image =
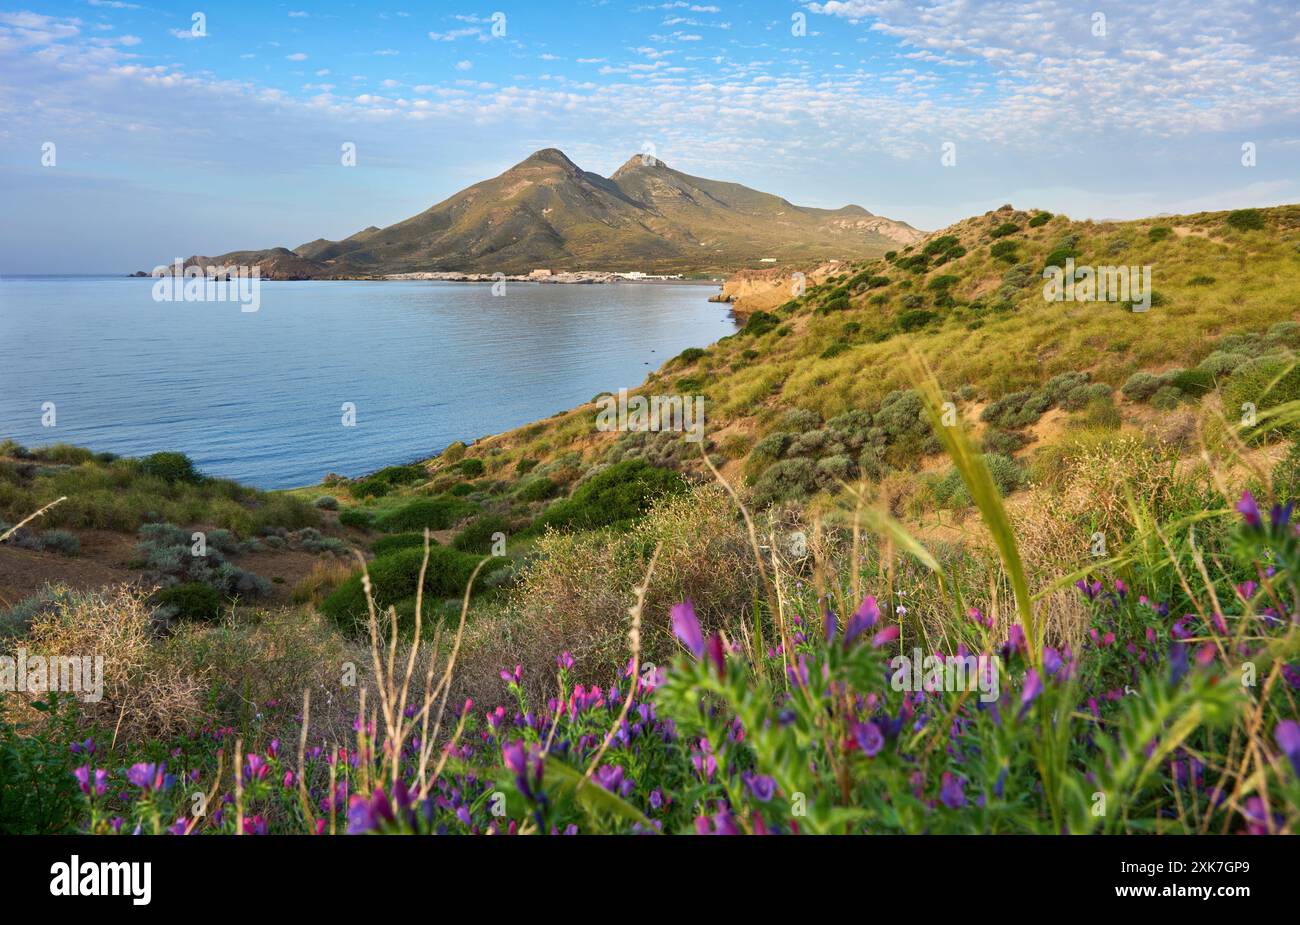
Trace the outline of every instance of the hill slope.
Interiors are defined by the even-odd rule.
[[[863,259],[918,240],[922,233],[903,223],[874,215],[855,205],[833,211],[795,206],[782,198],[735,184],[688,176],[653,158],[633,157],[608,179],[583,170],[557,149],[543,149],[496,177],[471,186],[411,218],[382,229],[373,226],[341,241],[315,240],[293,250],[243,251],[212,258],[193,257],[188,262],[259,264],[270,278],[331,278],[428,271],[527,273],[533,269],[668,272],[729,271],[771,259],[783,264],[830,259]]]

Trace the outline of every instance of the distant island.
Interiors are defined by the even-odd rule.
[[[738,269],[831,260],[868,259],[920,240],[924,234],[911,225],[873,214],[855,204],[832,210],[796,206],[780,197],[737,184],[688,176],[649,156],[635,155],[608,178],[581,169],[558,149],[541,149],[497,177],[475,184],[411,218],[385,228],[369,227],[341,241],[319,239],[297,247],[236,251],[213,257],[193,255],[182,266],[255,266],[263,279],[368,279],[396,277],[464,280],[496,274],[553,282],[600,282],[603,275],[625,279],[730,273]]]

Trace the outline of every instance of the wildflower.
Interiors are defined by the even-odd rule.
[[[828,608],[826,611],[824,619],[826,643],[831,644],[834,642],[838,629],[836,613]]]
[[[863,600],[848,622],[845,631],[844,642],[845,646],[851,644],[862,632],[875,626],[879,619],[879,610],[875,597],[868,594]]]
[[[541,799],[541,786],[543,775],[543,762],[540,755],[531,755],[524,742],[520,740],[507,744],[502,751],[504,764],[515,776],[515,783],[521,794],[527,799],[535,801]]]
[[[1026,639],[1023,627],[1018,624],[1013,624],[1009,629],[1007,642],[1005,648],[1008,654],[1015,653],[1024,653],[1027,648]]]
[[[1043,687],[1042,681],[1036,669],[1030,668],[1026,673],[1024,685],[1022,690],[1020,716],[1023,717],[1034,700],[1042,693]]]
[[[891,625],[876,633],[872,640],[872,646],[875,648],[880,648],[898,639],[901,631],[898,625]]]
[[[267,835],[269,831],[269,827],[266,819],[260,815],[255,815],[244,819],[244,834],[249,835]]]
[[[884,736],[877,724],[873,722],[868,722],[855,725],[853,729],[854,738],[858,746],[866,757],[873,757],[880,752],[884,744]]]
[[[942,778],[940,796],[941,802],[950,809],[959,809],[965,806],[966,800],[963,781],[948,771],[944,771]]]
[[[107,776],[107,771],[103,769],[96,769],[92,772],[88,765],[73,770],[82,791],[88,795],[101,796],[106,792]]]
[[[1270,521],[1272,526],[1276,529],[1280,530],[1285,528],[1291,518],[1294,501],[1288,501],[1285,506],[1275,504],[1272,508],[1270,514]]]
[[[166,764],[156,765],[152,763],[141,763],[134,764],[127,772],[127,779],[133,785],[147,791],[160,792],[169,788],[172,782],[172,777],[165,774]]]
[[[595,773],[596,782],[605,789],[618,795],[626,797],[633,789],[632,781],[625,779],[624,768],[620,765],[602,765]]]
[[[173,835],[184,836],[190,831],[189,821],[183,816],[177,818],[174,824],[168,828],[168,832]]]
[[[246,781],[261,780],[265,778],[269,771],[269,767],[265,758],[256,754],[248,754],[246,762],[246,767],[244,777]]]
[[[1261,528],[1262,520],[1258,505],[1251,492],[1247,489],[1243,494],[1236,506],[1237,511],[1241,514],[1247,526],[1254,528]]]
[[[704,655],[704,643],[699,622],[694,610],[693,603],[688,599],[683,602],[675,605],[671,608],[671,620],[673,632],[692,655],[698,659]]]
[[[292,789],[295,784],[295,776],[293,772],[289,770],[286,770],[283,777],[283,785],[285,789]]]
[[[1278,723],[1275,729],[1274,737],[1279,747],[1291,762],[1296,774],[1300,777],[1300,724],[1293,720],[1286,720]]]
[[[713,634],[706,643],[706,649],[708,657],[720,677],[725,677],[725,654],[721,637],[717,634]]]
[[[575,661],[569,651],[565,650],[557,657],[557,664],[560,669],[565,670],[569,670],[574,667]]]
[[[745,784],[755,799],[765,803],[771,800],[775,794],[776,786],[775,780],[771,776],[754,774],[750,772],[745,774],[743,778]]]
[[[500,677],[509,684],[518,685],[522,684],[522,666],[517,664],[512,672],[504,669],[500,671]]]
[[[84,753],[89,755],[93,755],[95,751],[95,744],[93,738],[89,738],[81,742],[73,742],[68,746],[72,754],[79,754]]]

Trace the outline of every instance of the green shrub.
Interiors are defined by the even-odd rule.
[[[158,478],[169,483],[181,483],[196,484],[202,479],[189,457],[180,452],[159,452],[146,457],[139,461],[140,472]]]
[[[760,336],[769,332],[781,324],[778,317],[770,313],[762,311],[757,311],[750,315],[740,333],[752,336]]]
[[[415,595],[424,558],[423,549],[406,549],[377,558],[367,565],[375,601],[380,608],[387,608]],[[424,593],[433,598],[455,597],[463,594],[470,576],[482,557],[439,546],[430,549],[424,584]],[[358,570],[338,586],[322,603],[321,611],[347,633],[364,633],[368,620],[368,607],[362,583],[362,572]],[[399,623],[400,630],[409,633],[414,627],[409,619]],[[490,562],[484,570],[491,570],[495,563]],[[508,560],[495,560],[503,564]]]
[[[1190,396],[1201,396],[1213,390],[1215,386],[1215,377],[1210,371],[1199,368],[1180,370],[1168,378],[1170,384]]]
[[[1001,224],[990,231],[990,236],[994,238],[1002,238],[1021,231],[1020,227],[1013,222],[1008,221]]]
[[[1172,234],[1172,229],[1166,226],[1155,226],[1148,230],[1148,237],[1151,242],[1159,242],[1164,240]]]
[[[674,470],[654,466],[643,459],[629,459],[608,466],[577,487],[569,498],[555,502],[538,517],[529,532],[539,532],[546,528],[585,530],[630,522],[645,513],[656,498],[684,490],[687,484]]]
[[[64,555],[72,556],[77,554],[80,550],[80,543],[77,537],[68,531],[59,529],[45,530],[40,536],[40,545],[42,550],[59,552]]]
[[[485,472],[485,464],[481,459],[473,458],[465,458],[458,463],[458,467],[464,476],[471,479],[480,477]]]
[[[1220,351],[1209,354],[1196,368],[1205,371],[1216,379],[1226,377],[1250,358],[1245,354]]]
[[[1157,410],[1174,410],[1182,401],[1185,395],[1179,388],[1167,384],[1162,386],[1151,396],[1150,405]]]
[[[982,449],[985,453],[993,453],[1005,455],[1009,455],[1022,448],[1029,442],[1028,437],[1020,431],[1009,430],[993,427],[986,430],[981,443]]]
[[[1048,222],[1053,217],[1051,212],[1037,212],[1028,222],[1028,226],[1034,228],[1040,227]]]
[[[392,484],[384,480],[375,478],[368,478],[349,484],[349,492],[356,498],[380,498],[389,494],[393,488]]]
[[[1292,358],[1274,355],[1255,358],[1237,367],[1223,388],[1225,406],[1230,414],[1240,413],[1244,405],[1253,404],[1258,413],[1288,402],[1300,400],[1300,369]],[[1275,428],[1278,433],[1288,434],[1295,430],[1294,424]],[[1261,431],[1251,436],[1261,439],[1266,435]]]
[[[313,503],[316,508],[323,510],[335,511],[338,510],[339,504],[337,498],[327,495],[317,497]]]
[[[491,553],[495,534],[508,534],[510,527],[509,521],[500,515],[485,514],[472,519],[467,526],[458,533],[452,542],[453,548],[465,552],[477,553],[485,555]]]
[[[691,347],[682,351],[675,359],[679,364],[684,365],[692,363],[702,358],[706,355],[707,351],[703,349],[695,347]]]
[[[220,593],[209,585],[197,582],[187,582],[161,590],[154,596],[154,602],[164,617],[177,619],[210,622],[218,620],[222,613],[222,599]]]
[[[1145,371],[1138,371],[1131,375],[1121,388],[1122,393],[1127,400],[1138,402],[1147,402],[1159,390],[1164,383],[1161,378]]]
[[[521,483],[515,494],[516,498],[523,502],[530,503],[545,500],[554,496],[558,486],[548,478],[540,476]]]
[[[910,310],[902,313],[898,316],[897,323],[901,331],[909,332],[922,328],[931,323],[938,320],[939,316],[933,312],[925,310]]]
[[[803,457],[779,461],[768,467],[754,483],[753,502],[756,507],[763,508],[779,502],[801,501],[815,493],[820,486],[818,471],[814,462]]]
[[[996,259],[1013,264],[1018,260],[1018,247],[1015,241],[1001,240],[990,246],[990,255]]]
[[[370,511],[360,508],[349,508],[339,512],[339,522],[343,525],[365,530],[372,529],[373,515]]]
[[[369,476],[367,480],[376,480],[394,486],[425,481],[428,477],[427,469],[420,465],[398,465],[383,468]]]
[[[1232,228],[1239,231],[1261,230],[1265,229],[1265,215],[1258,209],[1250,208],[1232,211],[1227,217],[1226,222]]]
[[[423,550],[424,536],[422,531],[386,535],[378,538],[371,544],[371,551],[377,557],[386,555],[402,550],[415,548]],[[438,542],[431,537],[430,545],[438,545]]]
[[[70,698],[54,695],[35,702],[36,709],[43,714],[42,722],[21,726],[14,725],[6,717],[5,705],[0,702],[0,835],[32,835],[71,834],[78,819],[84,812],[85,803],[73,775],[73,757],[67,743],[78,740],[75,710],[63,704]],[[10,695],[0,692],[0,700]]]
[[[515,464],[515,473],[521,476],[529,473],[539,464],[538,460],[530,458],[522,458]]]
[[[448,529],[475,509],[475,505],[450,497],[416,498],[399,507],[376,516],[373,522],[374,528],[384,533],[395,533],[428,529],[436,531]]]

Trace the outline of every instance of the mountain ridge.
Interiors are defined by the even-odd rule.
[[[833,210],[798,206],[781,197],[738,184],[687,175],[652,156],[635,154],[608,178],[583,169],[557,148],[542,148],[495,177],[480,181],[404,220],[382,228],[371,225],[342,240],[319,238],[292,248],[235,251],[213,258],[194,255],[184,265],[229,264],[257,266],[264,278],[356,278],[419,272],[527,273],[533,270],[686,273],[733,272],[747,267],[815,261],[865,259],[922,239],[922,231],[852,204]]]

